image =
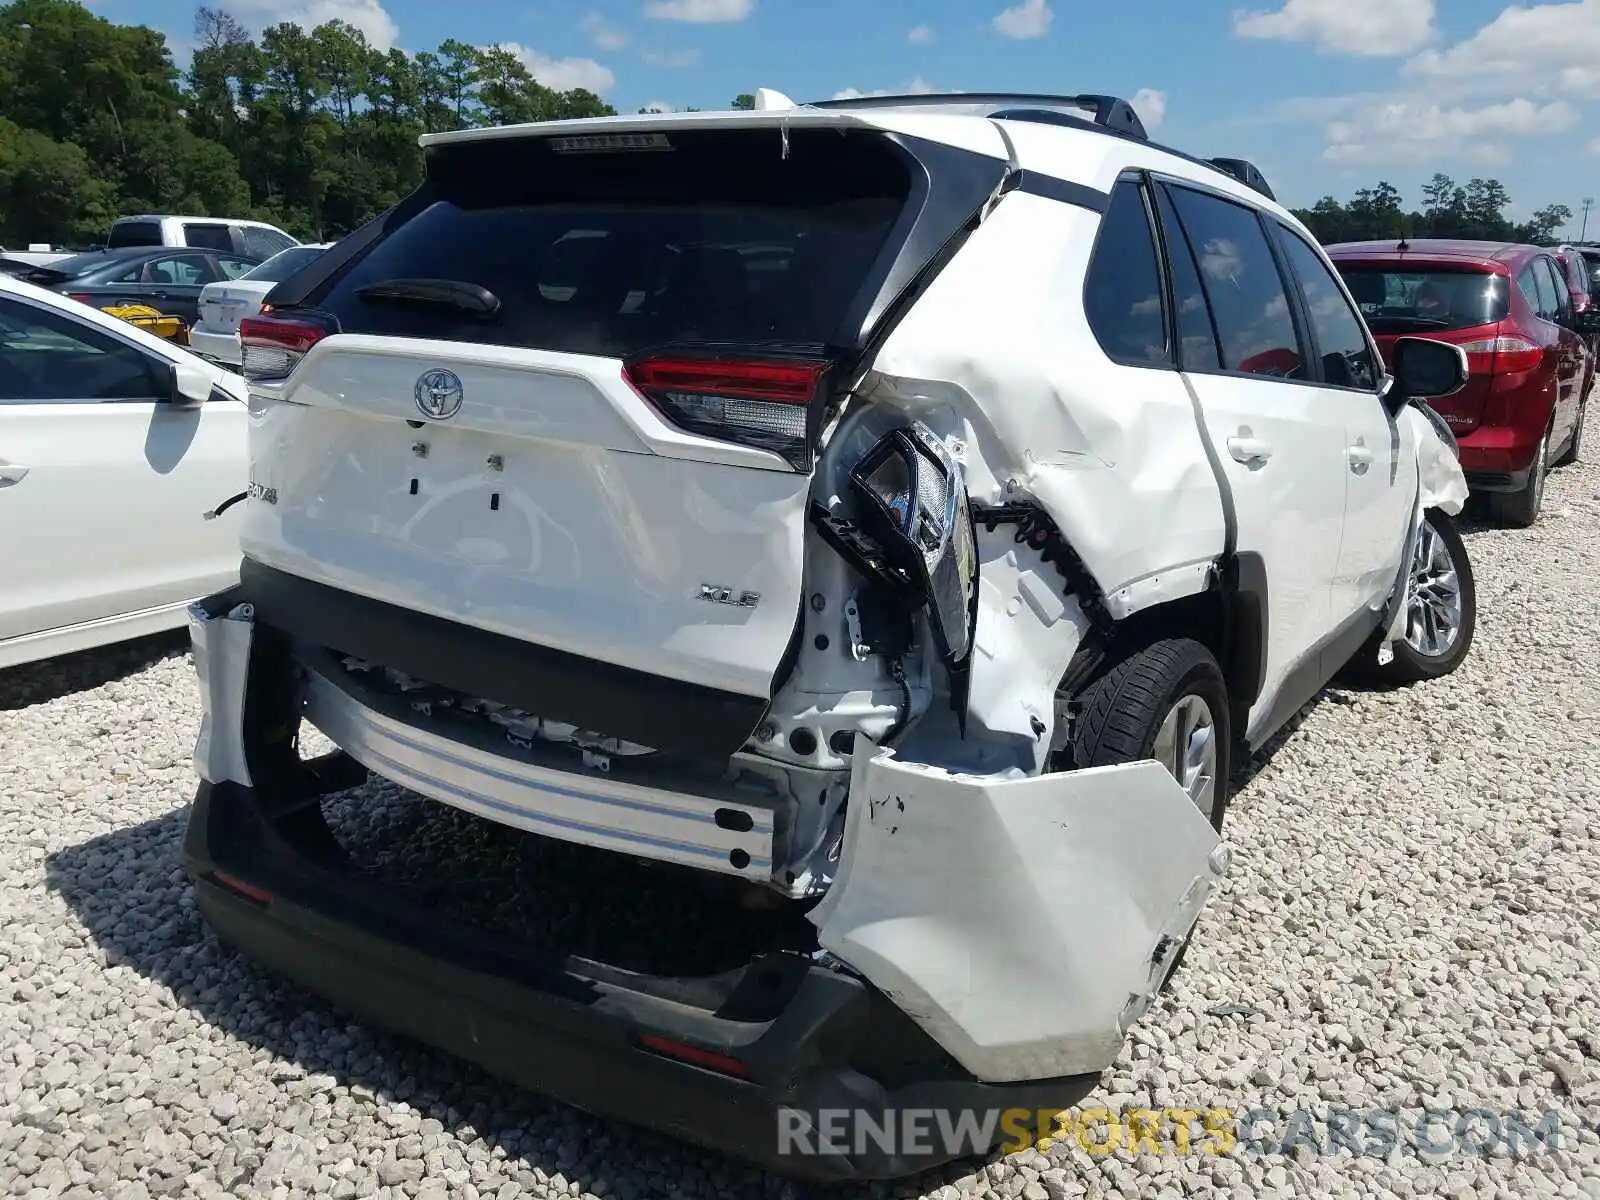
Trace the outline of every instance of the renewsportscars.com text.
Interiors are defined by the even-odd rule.
[[[915,1156],[938,1152],[957,1156],[983,1153],[995,1145],[1006,1154],[1067,1140],[1092,1155],[1267,1155],[1291,1153],[1301,1146],[1319,1156],[1391,1157],[1396,1154],[1432,1159],[1525,1154],[1559,1150],[1563,1131],[1561,1114],[1551,1109],[1536,1115],[1487,1109],[1359,1109],[1285,1110],[1169,1107],[1160,1109],[983,1110],[905,1109],[882,1111],[784,1108],[778,1112],[777,1143],[781,1155],[861,1155],[871,1152]]]

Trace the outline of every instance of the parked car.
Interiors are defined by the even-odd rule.
[[[241,361],[238,329],[241,319],[259,313],[265,297],[278,284],[319,257],[332,243],[295,246],[280,252],[236,279],[208,284],[201,290],[198,301],[198,320],[189,335],[189,345],[197,354],[236,370]]]
[[[192,609],[206,723],[184,855],[203,913],[224,938],[342,1005],[568,1100],[806,1175],[898,1175],[959,1151],[862,1143],[802,1159],[779,1148],[777,1112],[1067,1108],[1091,1087],[1170,974],[1229,858],[1221,837],[1230,773],[1347,664],[1408,682],[1450,673],[1469,651],[1476,616],[1470,563],[1452,520],[1467,492],[1445,428],[1415,397],[1451,393],[1466,380],[1465,354],[1437,340],[1400,339],[1389,375],[1337,273],[1293,214],[1224,169],[1151,143],[1129,104],[1113,97],[915,96],[797,105],[763,91],[753,112],[571,120],[425,137],[428,189],[294,274],[240,330],[253,416],[240,583]],[[473,928],[347,858],[316,802],[371,770],[440,804],[588,850],[597,898],[642,860],[707,911],[718,951],[653,937],[672,904],[623,905],[534,942]],[[304,715],[341,749],[304,764],[294,738]]]
[[[98,308],[138,304],[181,318],[187,330],[197,320],[199,295],[205,284],[243,276],[260,263],[249,256],[210,251],[158,248],[95,251],[77,255],[18,276]]]
[[[114,221],[107,238],[106,248],[191,247],[247,256],[257,262],[263,261],[282,250],[299,244],[298,240],[277,227],[259,221],[145,214],[120,218]]]
[[[128,323],[12,277],[0,276],[0,555],[6,585],[0,588],[0,668],[183,626],[188,602],[238,578],[237,516],[206,521],[203,514],[246,485],[245,382]]]
[[[1600,326],[1600,310],[1576,311],[1564,270],[1550,251],[1530,245],[1440,239],[1337,244],[1328,248],[1387,359],[1398,337],[1421,334],[1460,346],[1468,355],[1472,375],[1464,389],[1433,403],[1455,432],[1470,488],[1487,493],[1493,517],[1507,525],[1533,525],[1541,511],[1547,467],[1573,462],[1579,455],[1592,363],[1586,342]]]

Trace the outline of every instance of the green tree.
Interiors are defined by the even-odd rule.
[[[755,95],[747,93],[741,93],[733,98],[731,108],[735,110],[744,110],[746,111],[755,109]]]

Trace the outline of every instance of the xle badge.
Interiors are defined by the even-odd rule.
[[[698,599],[705,601],[736,607],[754,609],[759,603],[760,597],[759,593],[748,591],[736,593],[730,588],[722,585],[700,584]]]

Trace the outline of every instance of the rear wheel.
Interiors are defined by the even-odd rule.
[[[1531,527],[1538,519],[1542,506],[1546,476],[1549,464],[1548,456],[1550,432],[1547,428],[1540,441],[1524,487],[1514,492],[1489,493],[1490,514],[1496,523],[1521,528]]]
[[[1579,407],[1576,421],[1568,447],[1552,465],[1556,467],[1564,467],[1578,461],[1580,455],[1583,430],[1587,405],[1587,398]]]
[[[1072,749],[1075,765],[1082,768],[1153,759],[1163,764],[1219,833],[1225,815],[1233,745],[1227,684],[1211,651],[1193,639],[1171,638],[1155,642],[1124,657],[1081,692]],[[1183,960],[1188,946],[1187,936],[1162,983],[1163,989]]]

